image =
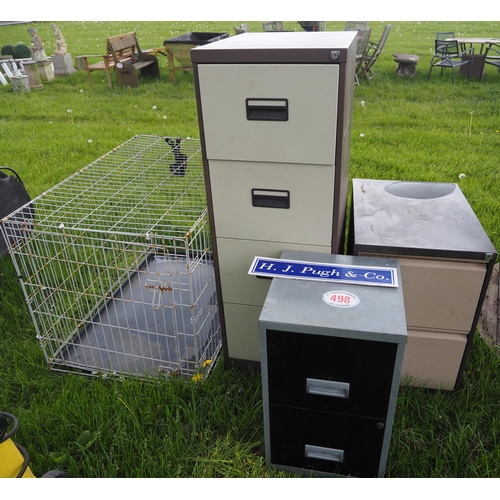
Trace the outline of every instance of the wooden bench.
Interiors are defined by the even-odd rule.
[[[117,77],[118,85],[125,86],[137,87],[139,83],[138,73],[140,70],[141,76],[150,76],[159,77],[159,66],[156,56],[145,52],[141,51],[135,32],[131,32],[107,38],[106,46],[107,54],[95,55],[87,55],[81,56],[84,67],[88,75],[90,85],[93,85],[91,74],[94,71],[105,70],[108,82],[108,87],[112,89],[111,75],[110,71],[113,67]],[[90,64],[88,60],[92,58],[103,58],[98,62]]]

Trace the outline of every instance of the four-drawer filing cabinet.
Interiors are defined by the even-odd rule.
[[[259,349],[258,318],[271,281],[248,276],[248,270],[255,256],[278,257],[284,248],[343,254],[348,184],[348,172],[356,40],[355,32],[292,32],[288,33],[247,33],[192,49],[191,54],[193,66],[214,258],[225,361],[235,365],[258,364],[260,360]]]
[[[344,475],[364,477],[382,477],[385,471],[407,335],[402,286],[390,287],[275,277],[273,281],[260,315],[261,356],[266,460],[276,468],[308,475]],[[399,273],[398,261],[308,252],[283,251],[281,259],[348,266],[393,268]]]
[[[465,362],[467,358],[497,253],[458,185],[453,183],[411,182],[353,179],[352,210],[350,220],[348,251],[354,255],[398,259],[401,268],[408,332],[408,340],[403,367],[403,379],[412,385],[422,385],[430,388],[452,390],[459,387]]]

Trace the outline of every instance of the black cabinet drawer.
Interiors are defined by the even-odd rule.
[[[266,330],[267,342],[268,384],[270,404],[339,413],[380,418],[386,418],[393,376],[397,348],[397,344],[376,341],[288,332],[275,330]]]
[[[326,413],[271,405],[270,409],[271,463],[275,464],[331,474],[346,475],[361,477],[377,477],[384,436],[385,420]]]

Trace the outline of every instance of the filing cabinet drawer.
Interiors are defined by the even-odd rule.
[[[377,477],[379,472],[380,456],[384,438],[385,420],[335,414],[271,405],[270,409],[271,463],[340,475],[355,475],[361,477]]]
[[[279,258],[285,248],[293,250],[308,250],[329,253],[331,247],[267,241],[224,238],[217,238],[217,246],[219,258],[219,264],[222,293],[224,303],[247,304],[262,307],[271,283],[271,279],[263,279],[247,274],[255,256],[274,258]]]
[[[466,334],[470,332],[478,303],[476,298],[480,296],[487,269],[485,263],[465,262],[441,259],[423,259],[385,254],[380,257],[398,259],[401,267],[401,278],[404,291],[405,312],[408,328],[412,329],[449,331]],[[360,253],[359,254],[378,258],[377,254]]]
[[[267,162],[221,161],[209,160],[210,178],[215,223],[218,237],[241,238],[252,240],[273,241],[331,246],[334,204],[334,167],[321,165],[285,164],[275,164]]]
[[[385,418],[390,396],[397,344],[376,341],[296,333],[268,329],[267,335],[268,383],[270,404],[281,405],[346,414]]]
[[[224,306],[224,310],[226,330],[231,335],[231,341],[227,347],[229,357],[235,359],[241,359],[258,362],[260,361],[260,350],[258,320],[262,307],[236,304],[226,303]]]
[[[413,380],[408,381],[409,385],[418,385],[433,389],[453,389],[457,381],[467,342],[467,336],[460,334],[418,331],[409,329],[402,370],[402,379],[408,376]]]
[[[201,104],[207,159],[234,159],[238,160],[332,165],[334,163],[339,81],[339,65],[295,64],[245,64],[241,65],[223,64],[198,64]]]

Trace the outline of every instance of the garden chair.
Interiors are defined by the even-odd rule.
[[[12,61],[12,67],[13,67],[15,71],[17,76],[24,76],[27,74],[26,73],[23,62],[24,62],[30,59],[18,59],[20,60]]]
[[[450,38],[455,38],[455,33],[453,32],[436,32],[436,40],[446,40]]]
[[[8,83],[5,77],[1,71],[0,72],[0,81],[5,87]]]
[[[455,38],[455,33],[453,32],[436,32],[436,40],[446,40]],[[466,49],[466,45],[464,44],[460,44],[460,50],[462,50],[462,51]]]
[[[363,27],[361,28],[350,28],[345,31],[357,31],[358,33],[356,39],[356,57],[355,80],[355,84],[359,86],[359,81],[357,73],[360,66],[362,62],[367,49],[371,32],[371,27]]]
[[[442,40],[446,41],[446,40],[455,38],[455,33],[453,32],[436,32],[436,40]],[[466,48],[465,44],[461,44],[460,46],[460,50],[465,50]]]
[[[469,70],[467,78],[470,79],[471,71],[474,58],[474,50],[472,47],[461,51],[456,40],[449,41],[435,39],[435,51],[432,57],[429,72],[426,80],[428,80],[434,67],[441,67],[441,76],[445,68],[452,68],[452,84],[454,84],[455,69],[468,65],[469,65]],[[471,56],[466,59],[462,56]]]
[[[6,76],[10,79],[13,77],[17,77],[26,76],[26,74],[22,60],[9,60],[7,61],[3,61],[1,64],[2,67]]]
[[[17,77],[24,76],[24,70],[22,73],[21,71],[14,60],[10,60],[8,61],[3,61],[1,64],[4,73],[7,78],[12,81],[12,77]]]
[[[244,23],[243,23],[239,26],[241,27],[234,27],[236,35],[245,33],[250,32],[250,28],[248,24]]]
[[[491,46],[486,48],[485,55],[485,63],[488,64],[492,65],[498,68],[500,74],[500,51],[495,48]]]
[[[10,79],[11,79],[13,75],[14,77],[12,65],[11,67],[10,62],[9,60],[9,63],[5,62],[2,62],[1,65],[6,76]]]
[[[284,31],[284,26],[283,21],[271,21],[269,22],[264,22],[262,23],[262,27],[264,32],[283,31]]]
[[[360,63],[357,67],[357,74],[366,76],[364,77],[369,80],[375,76],[373,71],[373,67],[383,49],[392,27],[390,24],[385,26],[382,34],[380,39],[378,43],[373,42],[369,42],[365,53]]]
[[[348,31],[354,28],[354,29],[359,28],[366,27],[368,26],[368,22],[366,21],[347,21],[345,27],[345,31]]]

